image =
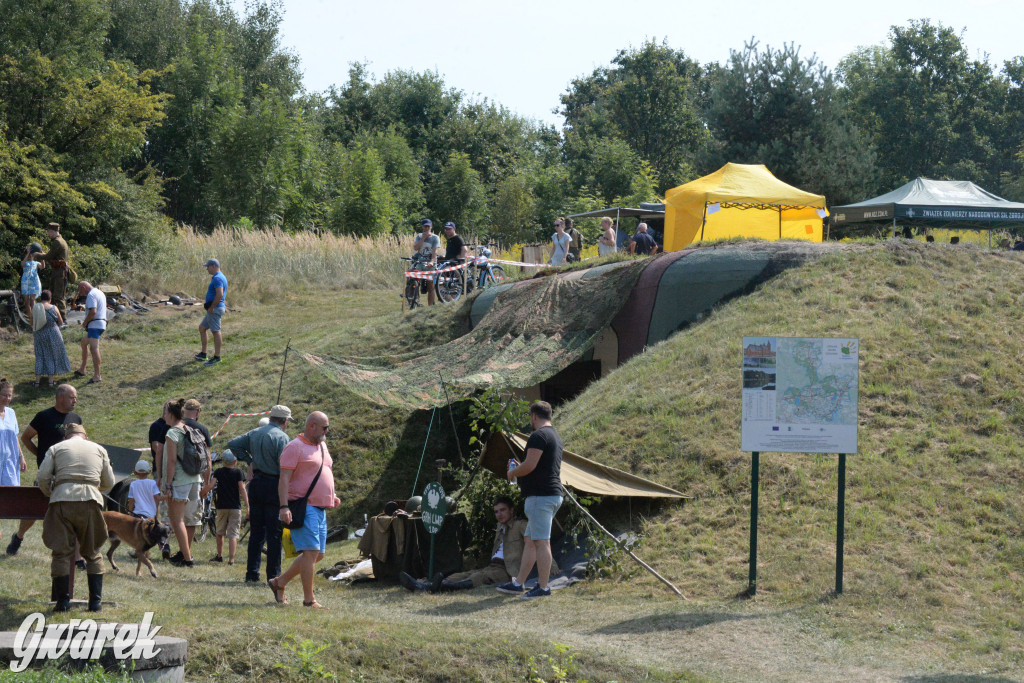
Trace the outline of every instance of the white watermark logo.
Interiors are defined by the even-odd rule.
[[[146,612],[140,624],[97,623],[91,619],[82,620],[72,619],[68,623],[47,625],[43,613],[32,613],[24,619],[16,635],[14,645],[14,655],[19,659],[10,662],[10,671],[23,672],[33,660],[40,659],[54,660],[66,655],[72,659],[81,660],[98,659],[105,646],[109,643],[117,660],[152,658],[162,650],[155,648],[155,637],[161,627],[151,625],[153,612]]]

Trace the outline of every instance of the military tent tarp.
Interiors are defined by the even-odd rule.
[[[800,190],[776,179],[764,165],[748,165],[728,163],[714,173],[668,191],[665,197],[666,210],[664,244],[665,251],[677,251],[697,240],[723,239],[733,237],[751,237],[769,240],[786,239],[800,239],[821,242],[823,219],[827,216],[825,197]]]
[[[984,229],[1000,227],[1024,227],[1024,203],[1012,202],[995,195],[968,181],[947,181],[933,180],[920,177],[889,193],[857,203],[833,207],[832,223],[836,225],[871,222],[897,222],[904,224]]]
[[[563,450],[561,473],[562,484],[575,490],[597,495],[606,496],[686,499],[690,496],[648,480],[608,466],[597,463],[577,454]],[[520,461],[524,459],[527,436],[520,433],[512,434],[496,433],[491,436],[482,455],[483,465],[497,476],[504,478],[509,458],[515,458]]]

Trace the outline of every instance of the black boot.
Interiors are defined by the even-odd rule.
[[[441,591],[453,591],[473,588],[473,584],[471,579],[466,579],[459,581],[453,581],[444,580],[441,585]]]
[[[70,610],[70,577],[67,575],[57,577],[52,577],[51,590],[51,595],[55,603],[54,612],[66,612]]]
[[[88,611],[95,612],[101,611],[102,590],[103,578],[103,574],[88,574],[87,577],[89,594]]]
[[[13,533],[10,541],[6,549],[6,554],[10,556],[15,556],[20,548],[23,539],[16,533]]]
[[[413,591],[422,591],[427,589],[428,587],[425,582],[418,581],[405,572],[400,572],[399,579],[400,584],[408,590]]]

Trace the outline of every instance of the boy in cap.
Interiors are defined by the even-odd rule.
[[[207,312],[199,326],[201,341],[201,351],[194,356],[197,361],[204,361],[204,366],[212,366],[220,362],[221,349],[222,345],[221,320],[226,310],[226,292],[228,285],[226,278],[220,269],[220,261],[215,258],[210,258],[204,265],[211,276],[211,280],[205,297],[204,307]],[[207,330],[212,332],[214,343],[214,354],[212,358],[208,358],[207,354],[208,340]]]
[[[167,499],[161,493],[155,481],[149,477],[153,469],[148,461],[140,459],[136,464],[134,470],[137,479],[129,485],[128,500],[128,510],[135,517],[155,519],[157,512],[157,502]]]
[[[250,508],[243,475],[237,467],[237,457],[228,449],[221,454],[223,466],[214,472],[210,482],[200,495],[204,497],[216,486],[215,502],[216,506],[216,534],[217,554],[209,561],[214,562],[223,562],[223,548],[225,536],[228,540],[229,564],[233,566],[242,518],[241,501],[245,501],[245,508]]]

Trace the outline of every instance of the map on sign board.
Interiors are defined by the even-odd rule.
[[[743,342],[743,371],[741,449],[747,451],[837,453],[857,453],[859,340],[847,338],[744,337]]]

